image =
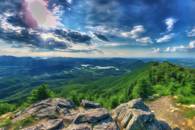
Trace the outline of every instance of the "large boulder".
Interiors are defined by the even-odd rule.
[[[78,114],[78,115],[73,122],[74,122],[74,124],[89,123],[90,123],[94,124],[99,122],[103,120],[111,118],[110,114],[109,113],[106,109],[102,108],[98,108],[96,109],[90,109]]]
[[[52,119],[45,121],[46,120],[42,121],[41,121],[37,124],[33,126],[27,128],[21,129],[24,130],[62,130],[64,128],[63,121],[62,119]]]
[[[100,108],[102,106],[98,103],[95,103],[91,101],[86,100],[82,100],[81,102],[81,106],[82,106],[87,109],[89,109]]]
[[[67,128],[64,129],[66,130],[92,130],[92,126],[89,124],[72,124]]]
[[[58,117],[57,110],[56,112],[56,107],[54,106],[51,106],[41,109],[35,113],[33,114],[32,115],[38,118],[48,118],[53,119]]]
[[[57,98],[55,99],[48,99],[32,105],[27,109],[16,114],[16,115],[12,121],[16,122],[27,118],[32,116],[36,118],[36,122],[29,127],[22,129],[25,130],[170,130],[170,127],[164,122],[156,120],[155,115],[150,110],[144,103],[141,99],[136,99],[131,101],[127,103],[122,104],[112,111],[112,115],[108,110],[104,108],[100,107],[100,105],[84,99],[81,103],[83,107],[79,107],[75,108],[75,106],[73,102],[69,100]]]
[[[119,129],[116,123],[112,121],[108,122],[110,121],[106,122],[104,122],[94,126],[93,130],[119,130]]]
[[[141,99],[136,99],[129,102],[128,103],[122,104],[115,109],[112,113],[114,119],[117,123],[119,125],[120,129],[131,130],[170,130],[171,128],[167,125],[166,124],[156,120],[155,116],[150,110],[143,102]]]
[[[73,102],[70,100],[63,99],[59,98],[58,98],[54,100],[56,102],[56,106],[60,108],[66,108],[70,109],[75,108],[75,106],[74,102]]]

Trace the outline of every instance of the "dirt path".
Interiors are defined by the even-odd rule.
[[[160,120],[163,120],[167,122],[174,128],[180,128],[180,130],[195,130],[195,118],[193,119],[189,119],[185,118],[184,114],[182,113],[184,112],[182,108],[177,106],[175,103],[173,98],[171,97],[162,97],[158,99],[149,103],[148,104],[151,110],[155,112],[156,117]]]

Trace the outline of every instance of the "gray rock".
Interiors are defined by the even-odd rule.
[[[48,124],[51,124],[47,126],[47,129],[50,130],[60,130],[64,128],[63,121],[62,119],[58,119],[54,120],[48,120]]]
[[[143,102],[141,99],[136,99],[124,104],[118,106],[115,110],[114,109],[112,114],[114,119],[117,123],[121,129],[130,130],[170,130],[170,128],[169,126],[164,124],[161,122],[156,120],[155,116]]]
[[[83,106],[85,108],[89,109],[100,108],[102,106],[100,104],[92,102],[93,101],[83,100],[81,102],[81,106]]]
[[[48,118],[52,119],[57,118],[58,115],[57,115],[56,111],[56,107],[54,106],[49,106],[51,107],[44,108],[40,110],[34,114],[33,115],[39,118]]]
[[[86,112],[80,113],[78,114],[76,118],[73,122],[74,122],[74,124],[89,123],[94,124],[101,121],[105,119],[111,118],[111,117],[107,110],[103,108],[99,108],[95,109],[91,109],[84,111]]]
[[[92,130],[92,126],[89,124],[79,124],[75,125],[77,124],[73,124],[71,125],[67,128],[64,130]]]
[[[145,105],[142,99],[140,98],[138,99],[130,100],[132,101],[128,102],[128,104],[129,108],[140,109],[144,111],[150,111],[149,107]]]
[[[55,98],[56,106],[58,106],[60,108],[66,108],[71,109],[75,107],[74,101],[73,103],[71,100],[62,99],[58,98],[56,100]]]
[[[93,130],[119,130],[119,128],[118,128],[116,123],[114,122],[105,122],[94,126]]]
[[[50,120],[43,122],[40,123],[30,127],[22,129],[23,130],[62,130],[64,128],[63,121],[62,119],[53,119],[55,120]]]
[[[17,121],[21,120],[27,117],[32,116],[38,117],[39,121],[33,126],[22,130],[172,130],[167,123],[157,120],[154,115],[141,99],[136,99],[131,101],[127,103],[122,104],[112,111],[112,117],[108,110],[103,108],[98,104],[85,100],[84,99],[81,103],[84,109],[80,107],[76,109],[74,103],[68,100],[58,98],[56,99],[48,99],[32,105],[23,112],[16,115]]]

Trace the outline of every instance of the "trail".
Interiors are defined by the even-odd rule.
[[[180,130],[195,130],[195,116],[193,119],[189,119],[185,118],[184,114],[183,113],[185,112],[185,108],[184,110],[183,107],[176,105],[173,98],[168,96],[166,97],[162,97],[156,100],[149,103],[148,104],[150,108],[155,114],[157,118],[157,119],[166,121],[167,122],[174,128],[180,128]]]

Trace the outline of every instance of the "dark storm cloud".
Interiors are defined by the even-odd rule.
[[[88,35],[79,33],[80,32],[72,31],[66,31],[58,29],[57,28],[54,32],[56,33],[54,34],[64,37],[68,38],[67,39],[67,40],[79,43],[83,43],[90,44],[90,42],[92,38]]]
[[[109,39],[104,35],[99,33],[94,33],[94,35],[95,35],[100,39],[104,41],[107,41],[108,43]]]
[[[40,0],[43,4],[38,11],[33,12],[39,17],[34,18],[35,22],[37,22],[37,26],[34,28],[28,24],[29,21],[33,23],[32,18],[27,20],[26,21],[25,16],[29,16],[30,11],[25,13],[27,7],[23,4],[25,0],[0,0],[0,40],[5,40],[8,44],[17,43],[19,47],[20,44],[42,49],[55,50],[65,50],[75,52],[80,52],[84,50],[76,50],[69,48],[75,45],[85,45],[86,47],[93,45],[93,43],[98,44],[104,43],[117,42],[117,45],[123,42],[134,45],[140,45],[140,43],[151,43],[143,45],[157,46],[158,43],[159,39],[166,42],[159,42],[160,43],[170,44],[183,41],[188,44],[194,38],[189,39],[185,38],[185,30],[190,30],[195,24],[195,19],[194,15],[195,9],[195,0],[186,0],[185,2],[181,0],[74,0],[70,1],[62,0]],[[50,18],[47,22],[46,29],[40,29],[38,25],[44,25],[43,21],[48,17],[44,15],[48,13],[46,12],[49,11]],[[50,28],[50,24],[55,25],[55,22],[60,23],[60,27],[54,25],[54,28]],[[168,38],[168,41],[166,37],[172,34],[175,36],[175,42],[172,38]],[[40,16],[39,14],[39,10],[45,10]],[[166,23],[166,19],[172,19],[172,22],[170,22]],[[47,8],[43,9],[46,5],[42,2],[45,1]],[[135,27],[141,27],[143,28],[140,30]],[[33,9],[37,8],[33,5]],[[86,53],[91,51],[88,49]],[[40,17],[41,16],[45,16],[44,18]],[[26,0],[28,4],[29,0]]]
[[[7,0],[5,1],[0,1],[0,9],[1,13],[0,28],[0,39],[7,41],[8,44],[17,43],[19,47],[21,45],[20,44],[34,47],[39,48],[43,48],[51,50],[60,49],[67,49],[70,45],[68,44],[83,44],[90,45],[92,39],[89,35],[83,34],[79,32],[69,30],[57,29],[41,30],[43,29],[32,29],[28,26],[25,23],[23,19],[22,5],[24,1],[22,0]],[[59,5],[65,8],[69,6],[69,2],[64,2],[64,0],[51,0],[50,2],[49,0],[49,4],[48,8],[55,8],[51,6],[59,6]],[[45,33],[49,33],[53,34],[53,37],[49,37],[45,39],[44,39],[40,36]],[[56,40],[55,37],[60,38],[65,40]]]
[[[166,30],[166,25],[164,24],[164,20],[169,17],[175,17],[175,18],[180,20],[180,22],[176,24],[181,27],[185,24],[190,24],[186,21],[189,21],[189,19],[191,19],[195,22],[195,18],[190,17],[194,14],[190,14],[195,10],[193,6],[192,5],[192,0],[188,0],[184,2],[180,0],[170,0],[172,1],[164,0],[80,0],[79,5],[84,5],[84,10],[83,7],[79,8],[78,11],[81,10],[86,11],[86,18],[80,20],[86,20],[85,24],[90,24],[94,26],[100,25],[104,25],[112,27],[117,27],[122,29],[126,29],[128,27],[140,24],[146,26],[149,30],[155,30],[150,33],[154,35],[158,32],[162,32]]]

